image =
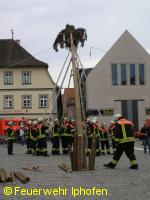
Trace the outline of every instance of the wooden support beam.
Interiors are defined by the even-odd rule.
[[[89,170],[94,170],[95,165],[95,161],[96,149],[96,136],[97,135],[93,134],[92,139],[92,144],[91,151],[89,157]]]
[[[74,46],[72,33],[70,33],[71,50],[72,58],[72,65],[73,79],[74,83],[75,97],[75,110],[76,122],[77,134],[78,134],[75,140],[76,142],[75,146],[74,147],[74,166],[73,170],[81,171],[83,166],[83,130],[82,123],[81,106],[80,100],[79,83],[79,79],[77,69],[77,61],[76,63],[77,56],[75,51],[75,47]]]
[[[73,171],[64,163],[60,164],[62,165],[58,165],[59,168],[66,172],[71,173]]]
[[[7,176],[6,169],[5,171],[2,167],[0,170],[0,182],[6,182],[7,180]]]
[[[15,179],[13,171],[12,172],[11,170],[10,175],[12,182],[13,186],[15,182]]]
[[[74,165],[73,152],[71,146],[69,144],[68,149],[71,163],[71,169],[73,170]]]
[[[18,179],[24,184],[30,181],[30,178],[23,174],[23,173],[16,171],[18,172],[14,172],[14,176]]]
[[[11,172],[6,171],[7,182],[12,182]]]
[[[77,140],[78,136],[76,133],[74,136],[74,142],[73,155],[73,165],[72,169],[73,171],[77,171],[77,150],[78,146],[77,145]]]
[[[83,137],[83,157],[82,170],[87,170],[87,163],[86,150],[86,137],[84,132]]]
[[[41,171],[39,167],[40,166],[26,166],[28,167],[23,167],[24,170],[26,170],[35,171],[33,172]]]

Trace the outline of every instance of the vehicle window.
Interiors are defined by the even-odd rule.
[[[20,121],[19,124],[19,126],[25,126],[25,121]]]
[[[17,124],[17,122],[15,121],[11,122],[13,123],[12,126],[16,126]],[[9,121],[7,121],[6,120],[5,125],[8,126]]]

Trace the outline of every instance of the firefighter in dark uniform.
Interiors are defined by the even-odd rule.
[[[113,130],[113,131],[115,135],[115,140],[118,144],[117,145],[116,151],[113,157],[113,160],[107,164],[104,164],[105,167],[112,168],[116,167],[117,164],[120,158],[124,151],[125,153],[129,159],[131,164],[130,169],[138,169],[138,166],[136,158],[134,154],[134,134],[133,123],[124,118],[119,114],[115,114],[117,115],[114,115],[115,127]]]
[[[37,121],[33,121],[33,122],[30,128],[30,132],[28,133],[30,133],[31,147],[32,153],[33,155],[37,155],[37,140],[38,132],[37,125]]]
[[[52,155],[59,155],[60,153],[60,149],[59,151],[60,145],[60,127],[61,129],[60,124],[58,120],[59,119],[55,119],[54,126],[53,124],[52,131]]]
[[[31,133],[32,122],[30,121],[28,121],[26,126],[25,129],[25,134],[26,140],[27,150],[26,154],[32,154],[31,141],[31,137],[30,139]]]
[[[87,140],[87,150],[86,154],[89,155],[90,155],[92,144],[92,137],[94,129],[93,125],[90,119],[87,119],[86,122],[86,126]]]
[[[106,125],[103,123],[101,123],[100,130],[100,137],[101,147],[101,151],[102,155],[105,155],[105,146],[106,148],[107,154],[110,154],[110,149],[109,142],[108,131]]]
[[[96,156],[100,156],[101,155],[100,142],[100,138],[99,125],[97,120],[95,119],[94,118],[93,123],[94,132],[96,136]]]
[[[12,125],[14,124],[11,122],[12,121],[8,122],[8,127],[6,131],[6,138],[8,142],[8,155],[14,155],[13,152],[13,143],[15,139],[15,135]]]
[[[38,127],[37,125],[38,130],[37,143],[37,149],[36,153],[37,151],[37,156],[39,155],[48,156],[47,151],[47,132],[48,128],[45,124],[44,125],[42,121],[44,120],[40,119],[38,121]]]
[[[94,134],[95,134],[96,140],[96,145],[95,143],[96,147],[96,156],[100,156],[101,154],[99,142],[99,134],[98,125],[95,123],[97,123],[96,119],[93,119],[91,122],[88,118],[87,121],[86,125],[87,131],[86,130],[87,134],[87,139],[88,143],[87,148],[87,155],[89,155],[91,151],[92,145],[92,139]]]
[[[114,121],[110,121],[110,125],[108,129],[110,136],[112,145],[113,155],[116,150],[116,145],[115,136],[113,130],[115,127],[115,122]]]
[[[63,123],[61,127],[61,138],[62,148],[63,154],[68,154],[68,146],[70,142],[72,136],[71,131],[70,124],[67,118],[65,117],[63,121]]]

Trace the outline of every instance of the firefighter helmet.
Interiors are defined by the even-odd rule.
[[[98,122],[97,121],[97,118],[93,118],[92,121],[94,123]]]
[[[38,123],[42,122],[44,120],[42,118],[38,118]]]
[[[122,114],[115,114],[113,117],[114,121],[116,121],[123,116],[120,115]]]
[[[37,121],[33,121],[33,126],[37,125]]]
[[[10,121],[8,122],[8,126],[10,126],[14,124],[12,123],[14,122]]]

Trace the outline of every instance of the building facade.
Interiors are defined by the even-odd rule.
[[[99,115],[102,121],[109,123],[112,118],[113,114],[117,113],[121,113],[125,117],[133,121],[136,131],[144,124],[145,119],[150,118],[150,56],[148,53],[128,31],[125,31],[117,41],[104,56],[100,61],[90,73],[86,82],[86,101],[87,111],[92,115],[96,115],[100,112],[101,114]]]
[[[55,85],[48,71],[48,66],[47,64],[36,59],[14,40],[0,40],[0,118],[11,118],[18,117],[16,118],[24,117],[30,119],[36,119],[44,116],[49,117],[49,113],[50,113],[52,109],[53,101],[49,102]],[[56,108],[52,111],[56,114],[57,111]]]

